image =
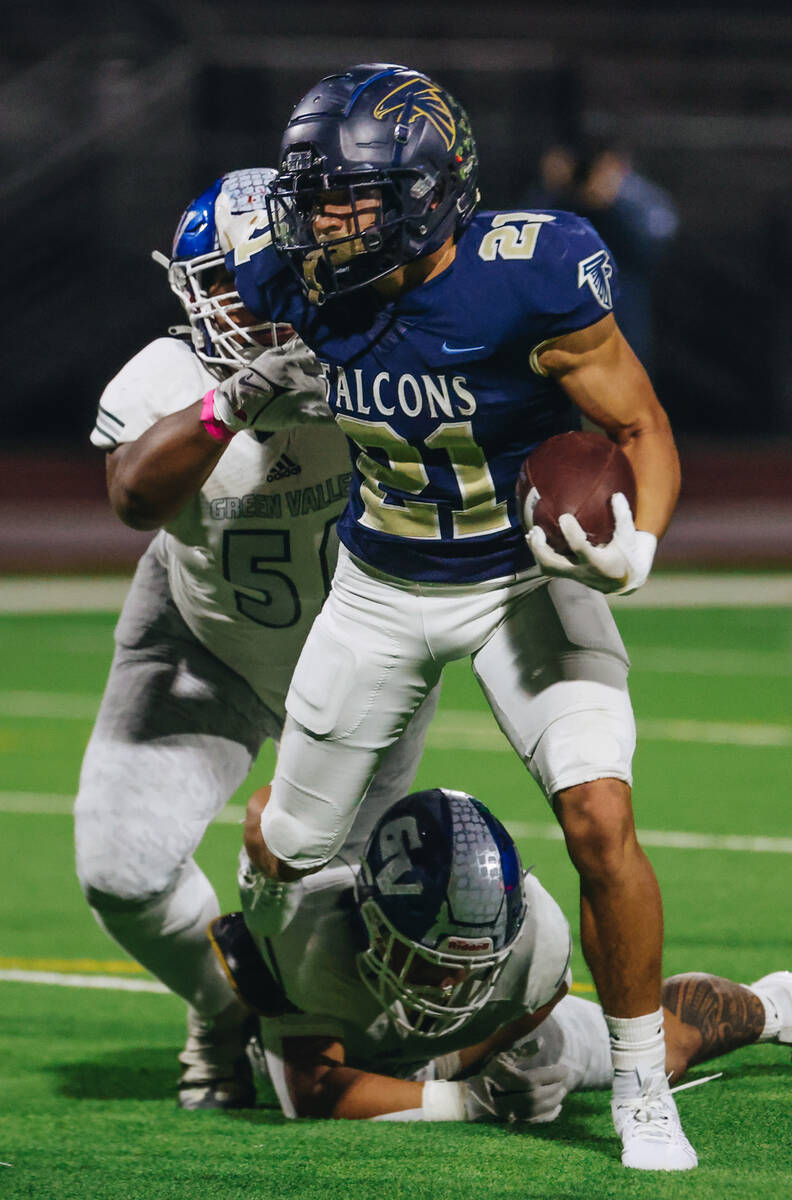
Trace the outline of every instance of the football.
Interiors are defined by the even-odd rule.
[[[559,553],[573,557],[558,524],[558,517],[565,513],[574,515],[593,544],[602,545],[610,541],[615,530],[610,498],[616,492],[623,492],[634,514],[636,497],[635,480],[630,462],[619,446],[601,434],[594,432],[570,432],[554,436],[539,445],[522,463],[516,488],[519,511],[525,527],[530,527],[526,512],[526,504],[530,490],[535,487],[540,497],[533,514],[533,522],[544,530],[549,545]]]

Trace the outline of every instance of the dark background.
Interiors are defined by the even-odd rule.
[[[680,231],[657,276],[654,380],[685,454],[706,458],[711,474],[692,475],[688,500],[714,488],[729,497],[762,472],[783,493],[792,459],[792,13],[788,4],[702,4],[458,3],[272,3],[129,0],[14,1],[6,5],[0,65],[0,191],[5,233],[5,348],[9,360],[1,399],[5,458],[35,453],[79,461],[103,385],[132,353],[179,318],[179,310],[149,252],[168,249],[178,217],[188,201],[224,171],[242,166],[276,164],[280,132],[298,98],[321,75],[358,61],[396,61],[420,68],[448,87],[470,112],[480,151],[483,203],[490,207],[517,207],[533,181],[540,149],[555,139],[584,134],[617,136],[631,147],[637,169],[671,194],[679,209]],[[733,465],[744,449],[750,452],[750,469]]]

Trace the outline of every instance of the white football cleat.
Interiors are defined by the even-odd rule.
[[[765,1006],[767,1018],[765,1028],[759,1040],[763,1042],[770,1041],[782,1044],[792,1044],[792,971],[779,971],[767,975],[747,986],[761,998]]]
[[[246,1014],[233,1004],[213,1021],[202,1020],[192,1007],[188,1008],[188,1038],[179,1058],[183,1068],[179,1083],[178,1106],[188,1110],[255,1108],[256,1092],[251,1065],[247,1055],[247,1045],[258,1031],[259,1022],[257,1014]]]
[[[664,1075],[642,1081],[640,1096],[614,1098],[611,1103],[614,1126],[623,1143],[622,1164],[627,1167],[642,1170],[675,1171],[692,1169],[698,1165],[697,1155],[683,1132],[675,1103]]]

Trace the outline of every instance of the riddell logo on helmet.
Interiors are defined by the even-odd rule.
[[[374,108],[373,115],[377,120],[383,120],[391,114],[395,112],[397,123],[401,123],[407,114],[409,125],[420,116],[425,116],[442,137],[448,151],[452,149],[456,136],[456,124],[454,118],[439,86],[424,78],[419,77],[410,79],[400,84],[384,97]]]
[[[474,940],[457,937],[452,937],[447,940],[446,946],[447,950],[465,953],[478,953],[492,950],[492,944],[491,939],[487,938]]]

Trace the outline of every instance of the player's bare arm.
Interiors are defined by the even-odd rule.
[[[294,1037],[283,1039],[282,1046],[286,1084],[298,1116],[349,1119],[368,1119],[386,1114],[421,1109],[423,1102],[423,1083],[356,1069],[346,1065],[343,1043],[327,1038]],[[564,983],[554,998],[536,1012],[510,1022],[476,1045],[461,1049],[454,1057],[451,1078],[469,1072],[528,1036],[538,1027],[568,991]]]
[[[324,400],[325,386],[317,360],[308,348],[295,339],[267,348],[184,410],[165,416],[148,428],[136,441],[115,448],[106,458],[109,495],[117,516],[136,529],[155,529],[177,513],[195,496],[215,468],[230,440],[242,429],[269,432],[299,424],[330,421]]]
[[[646,371],[621,333],[611,314],[595,324],[558,338],[538,355],[538,362],[543,371],[555,379],[580,410],[623,448],[633,467],[637,486],[636,527],[661,537],[669,523],[679,494],[680,472],[677,452],[668,419],[656,396]]]
[[[343,1043],[326,1038],[294,1037],[285,1039],[282,1043],[286,1084],[298,1116],[320,1118],[367,1119],[385,1114],[421,1108],[423,1084],[412,1080],[403,1080],[345,1066],[345,1053]]]
[[[483,1041],[459,1051],[459,1066],[456,1074],[468,1071],[492,1056],[512,1048],[516,1043],[529,1036],[545,1019],[568,992],[568,987],[565,981],[551,1000],[533,1013],[529,1013],[501,1027]]]
[[[219,461],[228,443],[220,443],[210,435],[201,420],[202,400],[198,401],[183,410],[160,419],[133,442],[120,445],[106,455],[106,473],[109,498],[116,515],[126,524],[137,530],[155,530],[178,513],[200,489]]]

